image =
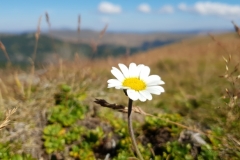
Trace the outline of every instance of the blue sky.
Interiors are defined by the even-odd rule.
[[[86,29],[100,30],[104,27],[106,23],[109,25],[108,30],[113,31],[182,31],[205,29],[232,29],[231,19],[240,25],[240,4],[239,0],[231,0],[205,1],[185,0],[181,1],[173,0],[166,1],[154,0],[142,1],[110,0],[106,1],[98,0],[91,0],[87,1],[79,0],[26,0],[22,1],[18,0],[11,0],[7,1],[1,1],[0,8],[0,32],[5,32],[35,30],[40,16],[42,16],[42,20],[41,27],[43,31],[47,26],[45,19],[45,12],[48,12],[52,28],[57,29],[77,29],[77,19],[78,15],[81,15],[81,28]]]

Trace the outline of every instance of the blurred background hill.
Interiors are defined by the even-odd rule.
[[[100,33],[95,31],[85,30],[81,31],[80,41],[78,41],[79,37],[76,31],[55,31],[55,30],[51,32],[51,35],[44,33],[39,37],[39,43],[36,60],[38,62],[49,62],[54,61],[54,57],[61,57],[69,60],[73,59],[75,54],[79,54],[79,56],[84,56],[90,59],[94,55],[95,58],[106,58],[110,56],[114,57],[126,55],[128,51],[130,55],[135,54],[139,52],[146,51],[153,48],[162,46],[168,44],[174,43],[184,39],[196,36],[196,34],[190,33],[148,33],[105,33],[97,45],[97,49],[95,52],[92,47],[93,40],[98,39]],[[28,58],[32,56],[35,43],[35,38],[34,33],[24,33],[22,34],[0,34],[0,39],[7,49],[9,56],[11,60],[17,63],[27,63]],[[0,63],[6,61],[5,57],[2,52],[0,55]]]

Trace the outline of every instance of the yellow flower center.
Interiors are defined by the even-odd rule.
[[[140,91],[145,89],[146,87],[146,83],[138,78],[126,78],[123,82],[123,86],[128,87],[136,91]]]

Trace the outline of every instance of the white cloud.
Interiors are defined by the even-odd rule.
[[[98,11],[102,13],[106,13],[111,14],[121,13],[122,11],[121,6],[117,5],[107,2],[101,2],[98,7]]]
[[[231,5],[223,3],[213,2],[198,2],[191,6],[187,6],[187,5],[183,3],[179,4],[178,8],[183,11],[192,12],[194,12],[203,15],[214,15],[228,17],[239,17],[240,19],[240,5]]]
[[[170,5],[166,5],[162,7],[161,7],[159,11],[161,13],[168,13],[169,14],[174,12],[174,8]]]
[[[151,8],[148,4],[144,3],[145,4],[141,4],[138,6],[138,10],[141,12],[146,13],[150,13],[151,12]]]

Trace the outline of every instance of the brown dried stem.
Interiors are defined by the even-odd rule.
[[[35,61],[36,55],[38,44],[39,39],[41,30],[40,31],[41,20],[42,16],[40,16],[38,22],[37,30],[35,34],[35,45],[33,54],[32,58],[33,56],[32,60],[33,58],[33,61]]]
[[[101,39],[104,35],[105,34],[108,27],[108,25],[107,23],[101,32],[100,31],[99,39]]]
[[[0,48],[4,53],[8,61],[10,62],[10,59],[7,52],[5,47],[3,43],[0,41]]]
[[[78,26],[77,30],[78,34],[78,42],[80,45],[80,34],[81,28],[80,30],[81,19],[81,15],[79,15],[78,18]]]
[[[216,39],[215,36],[214,36],[210,33],[208,33],[208,34],[215,43],[216,41],[216,44],[222,48],[227,54],[229,54],[228,50],[226,48],[223,44],[223,43]]]
[[[17,109],[18,108],[13,108],[15,109],[9,110],[6,112],[4,121],[0,124],[0,130],[1,130],[7,126],[10,122],[10,119],[11,115],[15,113]]]
[[[237,34],[240,36],[240,29],[233,20],[232,23],[234,26],[234,28]]]
[[[51,33],[51,27],[50,18],[48,12],[45,12],[45,15],[46,21],[48,25],[48,33],[50,37],[52,46],[53,46],[54,53],[56,53],[56,48],[54,43],[52,34]]]

